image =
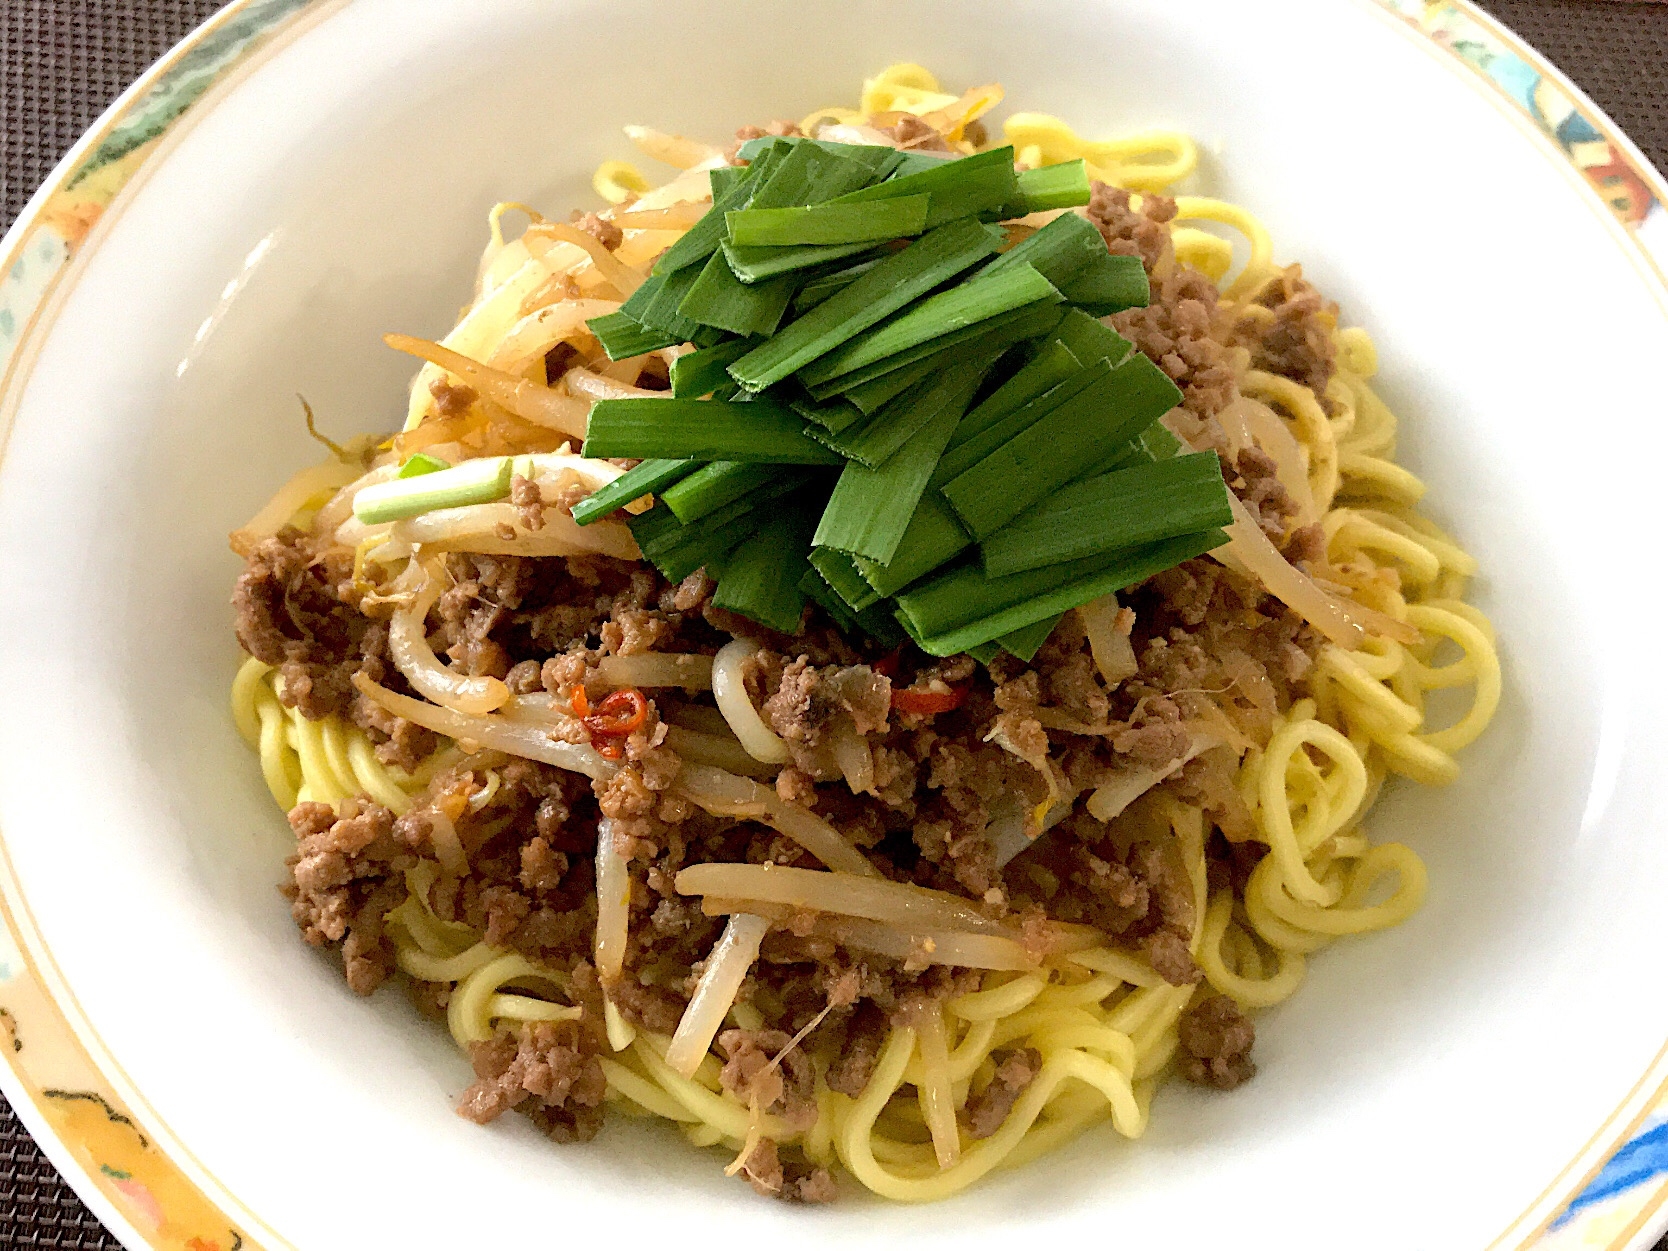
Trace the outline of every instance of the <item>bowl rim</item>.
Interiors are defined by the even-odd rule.
[[[55,1168],[129,1251],[230,1251],[291,1245],[212,1176],[134,1087],[88,1021],[43,940],[0,833],[0,1089]],[[216,103],[280,51],[353,0],[234,0],[164,55],[113,102],[57,164],[0,241],[0,462],[4,459],[22,392],[53,322],[89,257],[153,170]],[[1668,305],[1668,182],[1612,120],[1543,55],[1470,0],[1353,0],[1420,42],[1534,134],[1545,157],[1568,167],[1613,217],[1617,239]],[[1527,1251],[1553,1233],[1580,1246],[1620,1251],[1646,1247],[1668,1227],[1668,1158],[1639,1163],[1668,1120],[1668,1045],[1667,1040],[1626,1096],[1536,1197],[1489,1245],[1489,1251]]]

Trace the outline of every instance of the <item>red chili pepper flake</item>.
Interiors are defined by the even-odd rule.
[[[902,649],[901,645],[888,654],[872,662],[869,667],[875,672],[889,678],[895,676],[900,662]]]
[[[570,706],[574,716],[582,718],[586,717],[591,714],[587,692],[584,687],[580,685],[575,687],[570,698]]]
[[[901,712],[914,715],[933,715],[952,711],[960,707],[967,697],[970,683],[965,682],[944,690],[906,688],[894,690],[891,696],[891,706]]]
[[[595,711],[583,717],[583,722],[593,737],[624,738],[643,726],[647,719],[648,701],[638,689],[625,688],[611,693],[597,705]]]

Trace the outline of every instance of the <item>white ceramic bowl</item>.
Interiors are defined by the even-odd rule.
[[[1661,363],[1668,358],[1668,291],[1648,249],[1663,234],[1662,185],[1595,111],[1471,10],[1405,0],[850,3],[838,6],[510,0],[244,0],[122,103],[37,199],[7,242],[0,329],[10,368],[0,394],[0,881],[10,934],[0,998],[20,1043],[0,1085],[128,1246],[329,1248],[600,1245],[1045,1245],[1457,1248],[1642,1244],[1664,1197],[1655,1143],[1668,1016],[1663,944],[1668,676],[1661,661]],[[720,139],[738,125],[853,99],[861,77],[897,59],[920,60],[953,84],[1002,79],[1010,107],[1051,110],[1095,135],[1177,124],[1202,141],[1200,185],[1261,213],[1279,246],[1379,340],[1384,390],[1404,417],[1403,458],[1430,483],[1429,507],[1482,561],[1479,601],[1499,625],[1508,683],[1500,717],[1448,791],[1395,787],[1374,832],[1410,841],[1430,866],[1430,904],[1404,928],[1328,950],[1295,1000],[1259,1021],[1259,1078],[1231,1096],[1166,1089],[1140,1143],[1102,1132],[930,1211],[853,1199],[816,1212],[761,1202],[661,1126],[613,1125],[591,1147],[557,1148],[514,1119],[483,1130],[451,1114],[465,1062],[395,991],[359,1001],[329,962],[302,945],[274,888],[288,835],[228,717],[230,530],[313,453],[295,416],[300,391],[332,431],[394,425],[410,368],[377,341],[388,328],[439,335],[464,295],[493,200],[589,206],[588,174],[632,120]],[[1633,195],[1619,216],[1594,184]],[[1585,1188],[1575,1218],[1541,1232]],[[1594,1173],[1629,1138],[1633,1156]]]

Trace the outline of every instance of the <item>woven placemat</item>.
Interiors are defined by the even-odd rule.
[[[221,6],[220,0],[0,0],[0,231],[9,225],[59,157],[138,74]],[[1668,3],[1579,0],[1482,0],[1483,5],[1551,57],[1630,134],[1658,168],[1668,170]],[[0,1247],[119,1251],[118,1245],[71,1192],[0,1099]],[[1668,1251],[1668,1238],[1656,1250]]]

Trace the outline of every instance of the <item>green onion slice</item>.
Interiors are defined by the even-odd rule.
[[[400,480],[429,474],[449,468],[449,463],[439,458],[423,452],[418,452],[409,457],[400,467],[397,476]]]
[[[353,515],[364,524],[373,525],[416,516],[438,509],[496,502],[509,496],[514,458],[501,456],[467,460],[453,467],[409,478],[400,478],[364,487],[354,495]]]

